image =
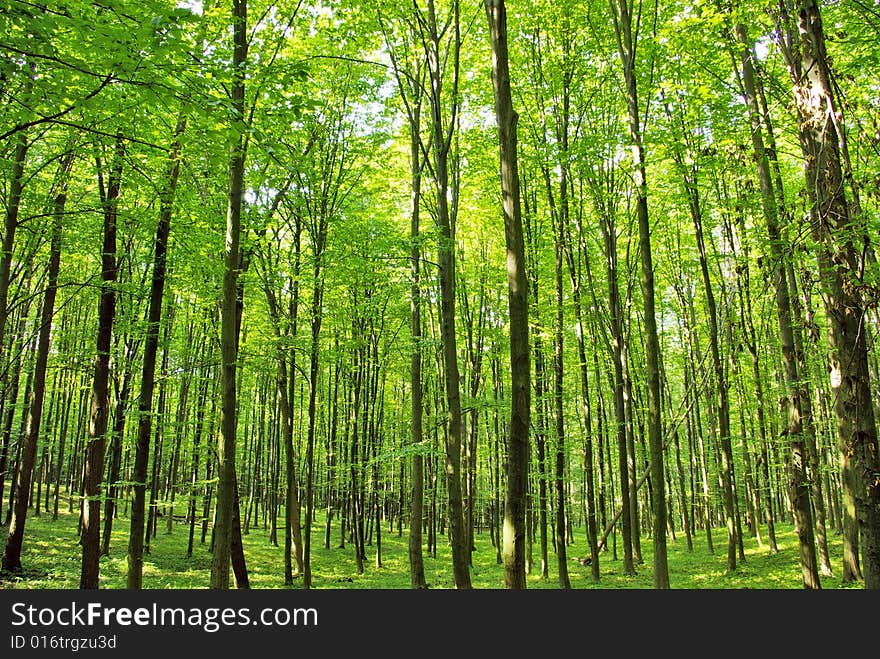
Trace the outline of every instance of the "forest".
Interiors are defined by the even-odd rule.
[[[0,497],[3,588],[506,588],[880,588],[880,350],[880,273],[874,248],[880,226],[880,5],[874,0],[372,0],[2,0],[0,15],[0,189],[4,218],[0,248]]]

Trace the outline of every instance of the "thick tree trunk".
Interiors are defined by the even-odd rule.
[[[846,484],[853,486],[866,589],[880,589],[880,461],[869,374],[865,333],[865,302],[859,289],[864,265],[861,254],[870,241],[864,229],[855,219],[845,193],[841,156],[844,135],[840,129],[825,46],[825,38],[818,3],[814,0],[801,0],[797,5],[798,43],[791,29],[780,35],[794,87],[794,94],[807,188],[812,204],[811,219],[813,238],[819,244],[818,261],[825,308],[829,320],[830,370],[838,437]],[[789,19],[782,6],[784,22]]]

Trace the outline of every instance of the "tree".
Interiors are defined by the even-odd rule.
[[[96,155],[99,188],[103,210],[103,238],[101,254],[101,277],[102,281],[98,315],[97,344],[91,394],[91,402],[83,484],[84,497],[82,507],[82,563],[80,589],[97,589],[99,584],[100,533],[101,495],[106,439],[110,409],[109,388],[109,365],[113,326],[116,308],[116,292],[114,288],[118,272],[117,251],[117,231],[118,201],[121,189],[125,143],[122,133],[117,133],[111,166],[105,187],[102,159]]]
[[[840,124],[828,61],[821,13],[816,0],[802,0],[794,4],[784,0],[779,3],[780,42],[791,76],[798,119],[798,134],[804,158],[804,173],[811,202],[810,217],[813,237],[820,248],[817,255],[825,307],[829,322],[831,385],[834,393],[838,440],[842,457],[845,486],[852,489],[855,498],[866,588],[880,588],[880,489],[877,430],[873,412],[865,335],[860,329],[864,324],[865,304],[858,287],[864,268],[861,254],[870,241],[847,199],[841,154],[845,140]]]
[[[231,141],[229,159],[229,174],[222,304],[221,309],[221,376],[222,380],[220,436],[218,440],[218,476],[217,509],[210,586],[215,589],[227,589],[229,585],[229,569],[233,535],[232,531],[236,484],[235,463],[237,432],[237,384],[238,336],[240,317],[238,310],[238,274],[241,268],[240,253],[241,214],[244,193],[245,141],[243,126],[245,102],[245,69],[247,61],[247,0],[232,0],[233,58],[232,63],[231,110]]]
[[[434,0],[428,0],[425,15],[419,10],[416,18],[426,59],[429,84],[430,125],[433,162],[433,175],[436,193],[436,220],[439,231],[438,242],[438,262],[440,293],[440,311],[447,421],[445,470],[455,583],[457,588],[470,590],[469,554],[463,516],[461,475],[462,420],[456,330],[456,266],[454,242],[455,229],[449,206],[450,183],[449,160],[457,120],[458,104],[459,64],[461,40],[458,0],[452,0],[448,21],[451,28],[451,35],[441,49],[442,40],[448,28],[439,24]],[[444,69],[450,54],[452,58],[452,104],[448,117],[444,113],[445,106],[444,87],[448,75]]]
[[[795,350],[789,287],[785,265],[784,244],[780,229],[768,159],[763,140],[754,76],[753,47],[749,40],[746,27],[740,22],[736,27],[737,38],[742,46],[742,79],[750,117],[752,144],[757,166],[763,212],[769,237],[774,267],[774,285],[776,292],[776,306],[782,352],[786,391],[788,421],[786,435],[792,451],[790,480],[798,525],[804,588],[820,588],[820,582],[813,539],[812,511],[806,486],[805,459],[802,420],[802,393]]]
[[[15,480],[16,498],[2,561],[3,570],[21,570],[21,553],[28,508],[30,488],[42,419],[46,388],[46,372],[49,354],[51,329],[57,291],[58,274],[60,267],[64,208],[66,203],[69,177],[76,151],[71,150],[63,155],[57,179],[57,189],[53,202],[53,220],[49,261],[47,267],[47,283],[41,311],[33,387],[28,409],[25,444],[22,450],[22,457]]]
[[[156,360],[166,280],[168,245],[174,198],[180,171],[181,139],[186,127],[186,115],[180,114],[175,131],[175,139],[169,153],[167,181],[161,199],[161,204],[154,242],[153,263],[143,364],[139,402],[139,418],[133,475],[134,485],[134,495],[131,512],[128,555],[128,589],[138,589],[142,587],[145,494],[152,423],[152,405]]]
[[[528,437],[530,413],[530,377],[528,319],[528,297],[520,200],[517,146],[517,114],[513,110],[508,59],[507,32],[507,16],[504,0],[486,0],[485,4],[490,30],[493,58],[492,75],[499,143],[508,279],[508,309],[510,320],[511,397],[511,416],[508,440],[507,484],[504,520],[504,544],[505,588],[525,589],[525,525],[524,504],[527,480]]]
[[[662,413],[660,395],[659,355],[660,351],[655,311],[654,275],[648,207],[646,169],[635,67],[639,25],[634,14],[634,3],[627,0],[609,0],[625,85],[635,180],[641,268],[641,285],[643,299],[647,366],[648,402],[648,416],[647,420],[651,475],[654,492],[652,499],[653,516],[654,582],[656,588],[670,588],[666,552],[666,508],[662,437]],[[641,0],[637,5],[641,15]]]

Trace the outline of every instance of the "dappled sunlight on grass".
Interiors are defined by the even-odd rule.
[[[694,549],[690,553],[682,536],[667,545],[671,587],[681,589],[798,589],[802,587],[796,535],[790,526],[777,526],[778,553],[773,553],[750,537],[744,538],[745,561],[738,560],[736,572],[727,574],[726,537],[721,530],[714,534],[715,553],[709,554],[704,534],[694,538]],[[367,546],[363,574],[357,574],[353,544],[341,548],[338,527],[333,529],[330,549],[324,547],[324,528],[320,519],[313,526],[311,563],[315,589],[410,589],[407,531],[400,535],[382,528],[382,567],[377,569],[375,540]],[[0,577],[0,589],[69,589],[78,588],[81,552],[77,539],[77,515],[61,514],[54,523],[49,515],[28,518],[22,559],[24,574]],[[208,587],[212,559],[208,544],[202,545],[197,531],[192,557],[187,558],[188,525],[176,523],[170,536],[167,532],[163,521],[144,562],[144,589],[199,589]],[[611,551],[600,552],[601,582],[593,584],[590,568],[577,562],[574,557],[589,555],[582,530],[575,544],[568,547],[570,581],[574,589],[652,589],[653,544],[650,538],[642,538],[643,563],[637,565],[635,576],[623,575],[622,551],[615,561]],[[242,537],[251,587],[257,589],[284,589],[284,532],[279,529],[279,545],[271,544],[268,531],[259,526]],[[128,520],[121,517],[114,522],[110,555],[101,557],[101,586],[112,590],[126,587]],[[488,533],[477,534],[471,576],[474,589],[503,589],[503,566],[498,563]],[[442,541],[435,557],[424,552],[426,579],[431,589],[453,588],[450,547]],[[528,589],[557,589],[558,583],[556,556],[550,550],[548,579],[540,578],[540,548],[536,541],[532,549],[533,568],[527,579]],[[822,578],[822,588],[862,588],[861,583],[842,585],[839,574],[842,552],[841,537],[831,535],[828,542],[836,575]],[[302,580],[297,577],[292,588],[301,588]]]

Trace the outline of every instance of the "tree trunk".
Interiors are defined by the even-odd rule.
[[[528,325],[528,296],[525,267],[525,255],[520,204],[517,147],[517,115],[512,106],[507,39],[506,11],[504,0],[485,0],[492,50],[492,74],[499,142],[508,276],[508,302],[510,321],[511,417],[508,440],[507,483],[503,540],[505,587],[511,589],[525,589],[525,502],[527,485],[530,405],[530,377]]]
[[[245,83],[245,68],[247,56],[247,0],[233,0],[233,80],[231,88],[234,136],[230,156],[222,305],[221,310],[221,353],[222,357],[221,378],[221,432],[218,442],[218,470],[216,524],[210,582],[211,589],[228,589],[233,520],[236,494],[235,460],[237,433],[236,405],[237,397],[238,273],[241,265],[239,245],[244,187],[245,143],[244,131],[236,123],[244,121]]]
[[[542,335],[540,331],[532,331],[531,336],[533,341],[534,381],[535,420],[534,435],[537,467],[537,471],[532,477],[535,482],[531,484],[528,503],[530,519],[536,518],[540,557],[540,579],[547,580],[549,576],[548,552],[547,487],[548,482],[546,449],[547,445],[547,374]],[[536,266],[539,252],[540,237],[545,227],[538,224],[537,197],[535,191],[527,187],[528,179],[526,175],[522,186],[523,220],[525,233],[524,242],[526,249],[526,266],[530,288],[531,321],[536,323],[539,307],[539,270]],[[548,171],[545,166],[544,172],[547,183],[548,198],[552,213],[554,208],[553,192],[550,186]],[[527,573],[531,572],[532,545],[529,546],[529,564]],[[530,539],[534,534],[534,525],[529,532]]]
[[[19,466],[14,486],[16,492],[2,564],[3,570],[21,570],[21,554],[31,481],[39,436],[46,387],[45,379],[49,355],[51,327],[57,290],[57,279],[60,266],[63,215],[67,194],[67,182],[74,155],[71,151],[63,159],[59,178],[60,188],[54,200],[54,219],[51,237],[50,255],[47,270],[48,279],[41,312],[36,360],[33,377],[33,390],[28,405],[27,423]]]
[[[648,413],[647,420],[651,475],[654,490],[653,500],[654,587],[660,589],[670,588],[666,544],[666,511],[662,435],[662,415],[660,395],[659,362],[660,351],[655,312],[654,278],[647,195],[646,167],[641,133],[638,98],[634,64],[635,43],[632,32],[632,17],[626,0],[619,0],[616,9],[613,0],[609,0],[624,74],[635,177],[641,263],[641,285],[643,298],[646,353],[646,377],[648,393]]]
[[[26,133],[23,129],[19,134],[14,151],[12,173],[4,220],[4,230],[2,240],[0,244],[0,363],[6,356],[6,343],[5,332],[9,311],[8,298],[12,269],[12,263],[16,232],[19,223],[18,219],[22,195],[25,182],[24,169],[29,146]],[[32,77],[29,75],[25,84],[24,93],[25,98],[29,95],[32,88]]]
[[[556,234],[556,318],[554,344],[554,392],[556,443],[555,466],[555,488],[556,506],[555,510],[556,520],[555,537],[559,584],[561,589],[570,589],[571,585],[568,573],[566,545],[566,518],[565,465],[566,461],[563,396],[563,356],[563,334],[564,326],[562,276],[562,223],[567,221],[567,212],[561,212],[559,224]],[[565,179],[563,175],[562,186],[561,204],[567,204]]]
[[[554,402],[556,443],[555,464],[555,539],[559,585],[563,589],[570,589],[571,585],[567,567],[566,534],[567,529],[565,467],[567,459],[565,451],[565,431],[563,398],[564,394],[564,322],[563,299],[563,245],[565,238],[564,227],[570,223],[569,211],[568,180],[569,170],[567,160],[568,154],[569,112],[570,96],[568,92],[570,85],[567,77],[563,99],[562,120],[559,129],[563,160],[559,182],[559,208],[556,225],[554,229],[555,257],[555,292],[556,314],[554,330]]]
[[[121,135],[117,135],[115,157],[105,192],[99,163],[99,182],[104,210],[104,221],[102,259],[102,283],[98,317],[97,346],[92,387],[90,416],[84,475],[84,496],[82,510],[82,559],[80,589],[97,589],[99,585],[101,490],[104,462],[105,444],[109,415],[109,388],[111,343],[116,304],[115,284],[117,275],[117,201],[119,196],[124,153],[124,143]]]
[[[818,259],[825,309],[829,320],[830,369],[838,438],[846,481],[854,489],[865,589],[880,589],[880,461],[870,382],[865,334],[865,303],[860,288],[864,264],[860,253],[870,244],[865,229],[853,214],[845,192],[841,153],[845,141],[834,97],[826,51],[823,25],[817,0],[801,0],[797,4],[799,43],[795,45],[791,30],[782,37],[794,88],[794,95],[798,116],[798,133],[804,157],[804,171],[811,203],[811,223],[814,240],[819,244]]]
[[[166,183],[160,202],[160,210],[154,244],[153,265],[141,377],[141,388],[138,404],[138,428],[136,440],[134,465],[131,479],[133,483],[133,494],[131,506],[128,557],[127,589],[138,589],[142,588],[145,521],[145,498],[152,426],[152,410],[156,363],[167,267],[166,263],[172,211],[180,164],[181,137],[185,129],[185,116],[180,114],[175,132],[175,139],[170,153]]]
[[[411,215],[410,238],[411,242],[410,269],[412,279],[410,297],[410,326],[412,339],[410,373],[410,380],[412,391],[411,409],[412,417],[410,442],[415,448],[412,459],[412,483],[409,542],[408,548],[411,582],[412,589],[427,589],[422,548],[422,533],[424,494],[423,433],[422,337],[421,302],[421,251],[419,245],[420,222],[421,182],[422,168],[420,154],[421,141],[419,135],[421,102],[414,104],[410,120]]]
[[[461,479],[462,420],[460,394],[460,374],[457,353],[455,305],[456,307],[456,272],[454,235],[448,197],[450,189],[449,172],[449,154],[455,122],[451,122],[448,136],[444,129],[442,111],[442,60],[439,44],[440,39],[433,0],[427,0],[428,14],[427,18],[430,86],[431,126],[433,138],[434,168],[439,235],[438,257],[440,292],[441,329],[447,409],[445,464],[446,484],[454,579],[457,589],[470,589],[469,554],[464,524]],[[453,4],[452,27],[455,33],[451,47],[454,52],[455,78],[453,86],[457,87],[458,52],[460,43],[457,0]]]
[[[785,265],[784,242],[775,203],[768,159],[763,143],[754,75],[753,50],[744,26],[740,24],[737,28],[737,37],[742,47],[743,85],[750,114],[753,149],[757,163],[763,210],[770,240],[774,269],[777,314],[782,352],[788,419],[786,434],[791,447],[790,474],[791,497],[794,502],[804,588],[820,589],[820,583],[813,536],[813,525],[807,481],[802,422],[802,400],[803,392],[800,384],[791,313],[791,303]]]
[[[312,306],[308,413],[308,429],[306,453],[306,500],[305,533],[303,547],[303,587],[307,589],[311,588],[311,563],[310,559],[311,535],[314,504],[313,495],[315,434],[316,430],[316,404],[319,369],[320,332],[322,317],[322,305],[324,285],[321,264],[327,237],[327,216],[323,215],[318,220],[317,236],[313,236],[313,244],[315,264],[313,273],[314,283]]]
[[[201,451],[200,443],[204,425],[205,409],[208,393],[209,372],[206,368],[201,374],[196,413],[196,424],[194,429],[192,451],[189,502],[188,506],[189,532],[186,558],[191,558],[193,552],[196,520],[197,514],[197,489]],[[216,388],[212,387],[212,400]]]
[[[110,463],[108,471],[108,494],[106,498],[104,509],[104,526],[101,541],[101,556],[110,556],[110,543],[113,521],[118,507],[117,502],[122,489],[118,484],[120,474],[122,458],[122,445],[124,437],[126,414],[131,385],[132,369],[127,367],[123,376],[123,383],[117,394],[116,409],[111,437],[110,454]],[[133,355],[133,344],[126,341],[125,353],[127,357],[127,363]]]
[[[20,315],[17,328],[16,357],[9,362],[12,370],[12,379],[11,383],[4,377],[3,382],[3,389],[8,392],[5,402],[2,436],[2,448],[0,448],[0,510],[2,510],[4,489],[6,484],[9,454],[12,442],[12,428],[15,418],[15,406],[18,397],[22,367],[22,348],[26,341],[24,337],[29,305],[25,305],[23,309],[19,311]],[[14,501],[14,483],[17,471],[12,469],[11,473],[13,485],[10,489],[11,502]],[[62,440],[59,447],[58,464],[60,468],[64,445]],[[5,523],[10,524],[12,509],[8,507]],[[57,486],[56,488],[56,512],[53,516],[53,522],[57,517]],[[69,392],[68,399],[73,395]],[[66,414],[69,408],[65,408]]]

